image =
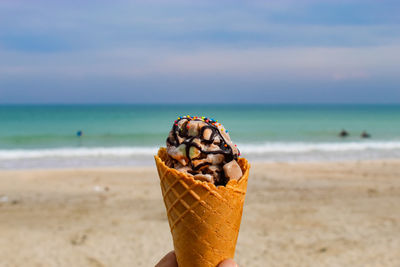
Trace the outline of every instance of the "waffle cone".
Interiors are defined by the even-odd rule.
[[[188,175],[166,166],[165,162],[169,159],[165,148],[160,148],[155,159],[160,180],[161,188],[174,244],[174,247],[179,267],[203,267],[207,266],[212,267],[216,266],[225,259],[234,257],[236,244],[238,236],[247,186],[248,175],[250,166],[246,159],[240,158],[238,162],[243,172],[243,176],[239,181],[233,180],[228,182],[227,186],[222,186],[216,187],[213,183],[199,181]]]

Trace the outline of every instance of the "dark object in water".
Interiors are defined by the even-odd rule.
[[[346,137],[350,134],[345,130],[343,129],[339,134],[340,137]]]
[[[84,134],[83,133],[80,129],[79,132],[78,130],[76,134],[79,138],[80,137]]]
[[[361,138],[369,138],[372,136],[370,134],[365,131],[364,130],[361,134]]]

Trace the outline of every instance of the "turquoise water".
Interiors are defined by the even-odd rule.
[[[137,157],[150,156],[156,147],[163,145],[173,122],[178,115],[195,115],[212,117],[219,120],[229,131],[233,141],[242,146],[242,152],[258,159],[281,159],[283,154],[290,154],[289,160],[295,158],[304,159],[320,157],[320,151],[369,151],[370,158],[397,157],[400,144],[400,105],[56,105],[31,106],[27,105],[0,106],[0,160],[15,167],[15,161],[35,158],[39,165],[53,152],[52,157],[64,154],[64,159],[82,157],[86,158],[100,157],[114,160],[117,156],[137,163]],[[338,138],[338,131],[345,128],[351,135],[346,138]],[[360,139],[360,133],[365,130],[373,137],[366,140]],[[84,131],[80,138],[75,135],[78,130]],[[306,157],[298,157],[301,153],[309,155]]]
[[[340,141],[337,137],[337,133],[344,128],[350,132],[350,137],[346,141],[359,140],[359,134],[364,130],[370,132],[374,140],[400,140],[400,106],[306,106],[284,105],[269,106],[255,105],[187,106],[147,105],[108,105],[106,106],[0,106],[0,148],[6,149],[25,148],[43,148],[85,146],[91,147],[102,146],[149,146],[163,144],[173,121],[179,115],[197,115],[213,117],[223,123],[230,132],[231,136],[236,142],[255,143],[266,141],[304,141],[311,142]],[[77,138],[75,133],[81,129],[84,134],[83,138]]]

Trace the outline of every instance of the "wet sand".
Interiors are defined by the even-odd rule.
[[[400,266],[400,161],[396,160],[336,163],[257,163],[252,165],[241,230],[237,246],[236,261],[242,266]],[[76,170],[40,170],[0,171],[0,266],[153,266],[162,255],[173,248],[155,167],[133,168],[82,169]]]

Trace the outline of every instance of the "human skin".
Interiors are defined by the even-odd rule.
[[[155,267],[178,267],[177,261],[176,260],[176,256],[174,251],[171,251],[162,258],[159,263],[156,264]],[[226,260],[225,260],[218,265],[218,267],[238,267],[238,266],[232,259],[228,259]]]

